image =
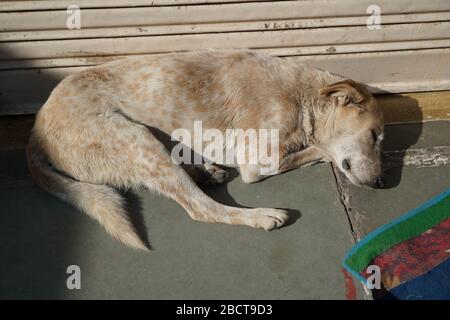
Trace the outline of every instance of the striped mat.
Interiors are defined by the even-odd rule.
[[[386,293],[384,298],[401,299],[450,299],[450,188],[425,203],[393,221],[377,229],[369,234],[353,247],[344,259],[343,265],[347,270],[364,283],[368,284],[368,278],[373,286],[376,282],[373,277],[375,273],[374,268],[378,267],[381,286]]]

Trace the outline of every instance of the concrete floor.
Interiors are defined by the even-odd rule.
[[[222,203],[250,206],[289,208],[294,221],[288,226],[270,233],[245,227],[203,223],[192,221],[179,205],[143,190],[127,196],[133,212],[141,215],[148,229],[148,237],[154,249],[148,254],[131,250],[110,238],[98,224],[68,205],[45,193],[33,185],[28,174],[23,150],[0,150],[0,298],[13,298],[106,299],[110,298],[179,299],[345,299],[348,289],[340,262],[357,239],[376,227],[401,214],[449,186],[450,176],[449,163],[436,166],[397,163],[396,167],[388,171],[388,190],[375,190],[350,187],[339,175],[337,180],[330,164],[322,164],[297,170],[251,185],[244,185],[238,178],[223,186],[208,187],[207,192]],[[449,146],[450,122],[435,122],[422,125],[391,126],[387,128],[386,150],[397,150],[406,148],[421,149],[431,146]],[[77,264],[81,269],[81,290],[68,290],[66,286],[66,267]],[[360,284],[355,281],[357,299],[367,298]]]

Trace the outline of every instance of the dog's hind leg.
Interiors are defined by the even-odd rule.
[[[288,219],[288,215],[282,210],[267,208],[239,208],[227,206],[219,203],[215,201],[205,194],[194,182],[181,166],[174,163],[163,145],[157,145],[156,141],[149,142],[141,146],[149,157],[145,159],[140,159],[138,166],[141,170],[139,176],[145,186],[150,189],[163,194],[177,201],[188,213],[193,220],[208,222],[217,222],[231,224],[245,225],[256,228],[261,228],[265,230],[270,230],[283,226]]]
[[[283,226],[288,219],[288,215],[283,210],[267,208],[239,208],[227,206],[219,203],[215,201],[204,193],[195,183],[184,169],[173,161],[168,151],[162,143],[154,137],[152,133],[146,129],[142,129],[139,133],[139,144],[135,144],[133,147],[140,156],[135,158],[133,166],[135,169],[134,178],[149,189],[158,192],[175,200],[183,207],[194,220],[208,222],[217,222],[231,224],[245,225],[256,228],[261,228],[265,230],[270,230]]]

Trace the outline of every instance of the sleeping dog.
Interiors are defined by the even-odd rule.
[[[35,182],[46,191],[74,205],[102,224],[111,235],[129,246],[146,250],[147,246],[138,236],[125,211],[123,200],[117,189],[137,188],[143,186],[176,200],[194,220],[245,225],[266,230],[280,227],[289,219],[285,211],[271,208],[239,208],[223,205],[208,197],[197,185],[193,177],[207,174],[210,181],[219,183],[225,181],[227,175],[223,165],[237,167],[244,183],[252,183],[315,161],[328,160],[338,167],[353,184],[374,187],[382,187],[380,144],[383,138],[383,116],[374,98],[363,85],[327,72],[307,67],[293,58],[280,58],[250,51],[204,51],[122,59],[91,68],[65,78],[54,90],[37,115],[27,149],[29,169]],[[196,121],[204,127],[222,133],[229,129],[276,130],[276,139],[268,139],[267,144],[277,155],[276,162],[246,161],[226,163],[207,161],[203,164],[180,163],[174,160],[169,147],[158,135],[162,133],[168,136],[180,128],[193,133]],[[243,152],[252,153],[248,139],[234,150],[233,160]],[[193,144],[192,151],[204,155],[208,141]]]

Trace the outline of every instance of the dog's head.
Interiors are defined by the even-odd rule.
[[[320,140],[320,148],[346,176],[352,183],[356,185],[380,188],[384,186],[381,156],[381,143],[383,139],[383,115],[374,98],[365,87],[350,80],[344,80],[320,89],[320,95],[326,100],[328,112],[324,112],[325,118],[322,127],[324,131]]]

